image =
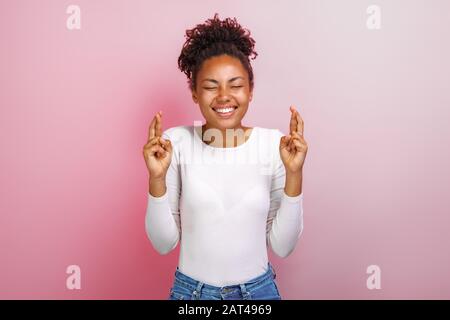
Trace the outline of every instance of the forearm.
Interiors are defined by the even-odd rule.
[[[166,254],[173,250],[178,242],[179,238],[179,225],[176,221],[180,219],[177,212],[172,212],[169,203],[169,196],[167,192],[166,182],[166,178],[149,179],[149,195],[146,216],[146,230],[148,237],[157,251],[161,254]]]
[[[156,178],[154,179],[150,178],[149,181],[149,192],[152,196],[156,197],[160,197],[164,195],[165,194],[167,189],[166,186],[166,181],[165,177],[163,178]]]
[[[302,192],[302,170],[299,170],[301,171],[295,173],[287,172],[286,173],[285,186],[284,191],[288,196],[293,197],[300,195]]]
[[[173,250],[177,244],[179,239],[179,216],[178,214],[172,214],[169,203],[169,197],[167,193],[160,197],[154,197],[149,193],[145,222],[147,235],[156,250],[161,254],[166,254]]]
[[[275,216],[272,222],[269,238],[273,251],[279,256],[283,258],[287,257],[294,249],[303,229],[303,195],[299,193],[297,196],[289,196],[285,191],[285,194],[281,195],[281,201],[280,206],[274,215]]]

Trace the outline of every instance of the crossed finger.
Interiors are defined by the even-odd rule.
[[[289,131],[290,133],[295,132],[297,131],[298,123],[297,117],[296,117],[295,113],[295,109],[292,105],[290,108],[291,113],[290,124],[290,129]]]
[[[290,126],[290,132],[297,132],[301,135],[303,135],[304,124],[303,120],[298,112],[294,106],[293,107],[292,105],[290,109],[292,113],[291,115]]]
[[[155,116],[152,121],[149,127],[149,131],[148,140],[149,141],[156,136],[161,137],[162,133],[162,128],[161,111],[159,111]]]
[[[297,146],[298,144],[303,142],[303,138],[299,133],[295,132],[293,132],[293,133],[287,136],[288,140],[288,152],[296,148],[293,146]]]
[[[290,129],[290,138],[288,146],[289,150],[295,149],[294,148],[295,142],[294,144],[295,136],[298,140],[300,138],[297,136],[303,136],[303,129],[304,127],[303,120],[300,115],[296,109],[293,105],[291,105],[290,110],[291,110]]]

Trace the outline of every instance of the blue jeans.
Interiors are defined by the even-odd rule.
[[[173,286],[170,290],[169,300],[282,300],[275,281],[276,274],[270,263],[268,263],[268,270],[263,274],[244,283],[222,287],[218,287],[206,284],[196,280],[180,272],[178,266],[175,274],[175,278]]]

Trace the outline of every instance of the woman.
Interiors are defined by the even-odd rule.
[[[214,17],[186,32],[186,40],[178,60],[179,68],[186,74],[193,101],[198,104],[206,123],[201,126],[181,126],[170,128],[162,133],[162,111],[157,113],[150,124],[148,140],[143,151],[150,178],[146,222],[146,232],[155,249],[161,254],[168,254],[180,242],[180,258],[168,299],[281,299],[275,280],[275,272],[268,260],[267,249],[269,245],[279,257],[286,257],[292,252],[303,229],[302,184],[302,171],[307,151],[307,144],[303,137],[303,121],[296,109],[291,105],[290,134],[286,136],[277,129],[243,126],[242,121],[252,97],[254,84],[250,57],[257,55],[250,32],[239,25],[236,18],[221,20],[216,13]]]

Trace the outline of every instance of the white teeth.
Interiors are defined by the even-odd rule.
[[[229,107],[231,108],[227,108],[215,109],[215,111],[221,113],[225,113],[233,111],[236,108],[232,107]]]

